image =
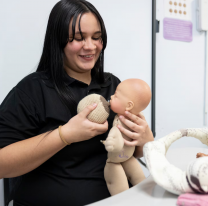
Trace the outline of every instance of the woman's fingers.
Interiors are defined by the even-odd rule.
[[[108,129],[108,122],[106,121],[105,123],[101,124],[95,123],[87,119],[87,116],[96,108],[97,104],[93,104],[88,106],[82,111],[78,114],[69,120],[67,124],[66,125],[68,137],[68,140],[70,140],[70,142],[78,142],[90,139],[96,136],[106,132]]]
[[[126,140],[125,138],[124,140],[124,144],[128,146],[137,146],[138,142],[139,141],[135,140],[131,141],[131,142]]]
[[[134,130],[133,127],[135,126],[134,123],[123,116],[119,116],[119,118],[122,122],[123,123],[129,128],[132,130]]]
[[[93,122],[90,121],[87,123],[92,130],[93,131],[92,135],[94,136],[95,135],[101,134],[107,131],[108,127],[108,122],[106,121],[105,123],[101,124],[100,124]],[[82,112],[79,113],[79,114],[82,118],[87,119],[87,116],[96,108],[97,104],[95,103],[92,105],[87,106]]]
[[[87,117],[90,113],[91,112],[96,108],[97,104],[95,103],[92,105],[87,106],[82,112],[81,112],[78,114],[85,116],[83,117]]]
[[[143,114],[139,113],[138,116],[131,113],[127,111],[125,111],[125,117],[129,119],[130,120],[132,121],[130,122],[136,123],[134,124],[141,125],[142,124],[145,118]]]
[[[108,121],[107,121],[103,124],[93,123],[97,125],[95,125],[95,130],[101,133],[103,133],[107,131],[108,129]]]
[[[149,141],[153,141],[154,139],[151,131],[147,123],[143,114],[141,113],[140,113],[137,115],[135,115],[131,113],[126,111],[125,114],[125,116],[121,116],[119,117],[123,124],[124,123],[130,130],[123,128],[125,127],[119,126],[118,125],[119,130],[124,134],[129,137],[132,141],[130,141],[124,140],[125,144],[131,146],[140,146],[144,144]]]
[[[138,133],[130,131],[131,130],[126,129],[123,127],[119,125],[118,126],[119,130],[125,135],[132,139],[138,139]]]
[[[129,128],[133,131],[139,133],[137,132],[142,132],[143,125],[144,123],[142,119],[138,117],[136,119],[134,116],[134,119],[133,117],[134,121],[130,120],[123,116],[120,116],[119,119]],[[139,122],[141,123],[138,123]]]
[[[93,129],[97,131],[102,133],[106,131],[107,131],[108,127],[108,123],[106,120],[106,122],[102,124],[94,123],[96,122],[91,122]],[[82,115],[84,118],[88,118],[87,117],[97,106],[97,104],[95,103],[92,105],[90,105],[86,107],[83,111],[78,114]]]
[[[142,120],[146,120],[144,115],[141,111],[137,116],[141,118]]]

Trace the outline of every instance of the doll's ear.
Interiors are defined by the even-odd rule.
[[[126,109],[126,111],[129,111],[133,109],[134,105],[135,104],[131,101],[128,101]]]

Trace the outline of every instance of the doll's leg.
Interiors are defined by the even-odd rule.
[[[124,191],[128,189],[129,189],[128,181],[125,173],[123,169],[123,168],[120,163],[110,163],[106,162],[106,165],[104,171],[104,175],[108,189],[109,191],[112,196]]]
[[[131,183],[133,186],[137,184],[145,179],[145,176],[141,167],[138,161],[135,157],[132,156],[129,160],[126,161],[121,163],[123,167],[125,172],[128,179]]]

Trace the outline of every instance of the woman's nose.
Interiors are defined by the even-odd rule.
[[[96,46],[91,38],[86,39],[84,40],[84,44],[83,48],[87,50],[92,50],[96,48]]]

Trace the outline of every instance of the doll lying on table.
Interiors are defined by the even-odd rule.
[[[157,184],[170,192],[174,194],[180,195],[186,193],[193,193],[208,194],[208,159],[207,154],[201,157],[196,159],[188,164],[187,168],[184,172],[179,168],[169,163],[166,157],[167,152],[172,143],[184,137],[194,137],[201,141],[204,144],[208,146],[208,128],[187,128],[185,129],[181,129],[176,131],[169,134],[164,137],[158,139],[158,140],[146,143],[143,148],[143,152],[147,167],[153,179]]]
[[[150,88],[147,83],[142,80],[138,79],[127,79],[118,85],[114,95],[111,96],[110,104],[110,108],[117,114],[114,119],[113,126],[110,131],[106,140],[107,141],[101,141],[105,146],[105,147],[108,152],[108,157],[104,171],[104,175],[108,189],[111,195],[114,195],[126,190],[129,189],[128,179],[133,186],[145,179],[144,174],[138,161],[133,155],[135,150],[135,146],[128,146],[124,144],[124,139],[130,141],[130,138],[121,133],[117,126],[121,125],[125,128],[131,130],[119,120],[119,116],[124,114],[125,111],[128,111],[132,113],[137,115],[147,107],[151,99],[151,92]],[[105,98],[96,94],[92,94],[87,96],[79,102],[77,110],[78,113],[82,111],[85,107],[94,103],[97,103],[97,107],[89,114],[87,118],[91,121],[101,124],[105,122],[109,115],[109,105]]]
[[[142,80],[138,79],[127,79],[120,83],[117,88],[114,95],[111,96],[110,104],[110,108],[117,114],[114,119],[113,126],[110,131],[107,138],[103,143],[105,147],[108,152],[108,157],[104,171],[104,174],[108,189],[111,195],[114,195],[126,190],[129,189],[128,179],[133,186],[145,179],[144,174],[138,161],[133,155],[135,150],[135,146],[128,146],[124,144],[124,139],[130,141],[130,138],[121,133],[117,126],[121,125],[125,128],[131,130],[119,120],[119,115],[124,115],[125,111],[129,111],[133,114],[137,115],[147,107],[151,99],[151,92],[150,88],[147,83]]]

